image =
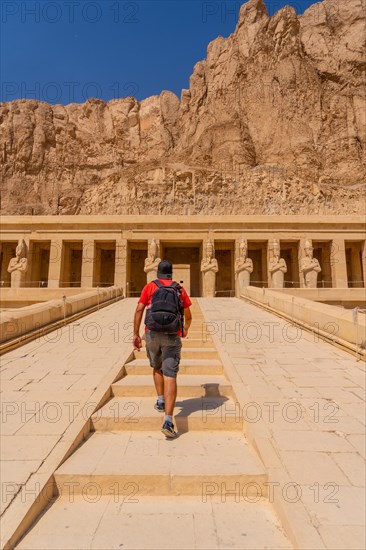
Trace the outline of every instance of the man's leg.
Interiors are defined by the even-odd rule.
[[[176,432],[174,431],[173,418],[174,410],[177,394],[177,380],[176,380],[179,369],[182,343],[179,336],[171,334],[162,335],[161,345],[162,349],[162,368],[164,379],[165,416],[162,431],[168,437],[176,437]]]
[[[153,378],[158,398],[158,402],[154,407],[161,412],[164,412],[164,382],[163,375],[161,371],[162,361],[162,351],[160,346],[160,342],[159,338],[155,335],[151,335],[150,331],[146,331],[146,345],[147,355],[151,366],[153,370]]]
[[[173,417],[174,410],[177,394],[177,379],[172,377],[164,376],[163,382],[163,386],[165,403],[165,414]]]
[[[161,367],[157,368],[159,369],[154,368],[153,371],[153,377],[156,390],[157,394],[158,397],[164,395],[165,395],[164,390],[164,379],[163,375],[161,371]]]

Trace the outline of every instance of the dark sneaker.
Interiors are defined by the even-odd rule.
[[[165,421],[161,430],[164,435],[168,438],[175,438],[177,434],[174,430],[174,424],[168,421]]]
[[[157,401],[154,406],[155,409],[160,412],[165,412],[165,404],[163,401],[162,403],[158,401]]]

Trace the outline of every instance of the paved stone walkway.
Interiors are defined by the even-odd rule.
[[[292,546],[267,498],[267,475],[261,462],[243,433],[243,420],[225,419],[226,408],[235,408],[231,385],[224,372],[224,367],[210,338],[202,343],[202,313],[195,300],[192,307],[194,318],[188,338],[184,339],[179,378],[179,389],[174,421],[180,435],[173,441],[165,438],[161,431],[163,415],[154,409],[156,398],[146,352],[136,352],[125,362],[125,371],[111,386],[111,395],[91,417],[91,431],[86,434],[83,442],[54,472],[54,500],[16,545],[16,549],[53,550],[81,548],[106,549],[130,548],[143,549],[225,549],[232,548],[252,550],[264,548],[289,550]],[[245,490],[245,498],[226,498],[223,492],[237,485]]]
[[[233,384],[247,428],[246,432],[259,452],[273,483],[273,500],[286,528],[294,533],[302,548],[360,549],[365,547],[365,364],[333,346],[317,339],[309,333],[296,328],[277,317],[239,299],[198,299],[208,324],[203,326],[203,332],[209,332],[221,353],[227,375]]]
[[[17,525],[37,497],[42,488],[70,448],[85,430],[89,431],[88,419],[112,383],[119,374],[127,357],[131,353],[132,321],[136,300],[131,299],[118,302],[10,352],[1,357],[0,379],[1,383],[1,416],[0,420],[1,448],[1,536],[6,538]]]
[[[185,487],[186,497],[175,496],[174,507],[169,496],[160,495],[155,515],[151,513],[158,501],[149,495],[155,484],[146,471],[146,492],[141,496],[137,514],[136,504],[124,495],[102,495],[84,518],[87,500],[81,494],[51,507],[42,520],[19,547],[45,548],[58,547],[54,532],[61,530],[64,547],[74,548],[75,532],[67,537],[67,525],[76,524],[80,544],[92,548],[106,548],[110,541],[109,535],[117,525],[129,548],[135,547],[134,535],[141,522],[181,522],[181,535],[169,546],[176,533],[176,528],[162,540],[160,526],[156,533],[139,539],[146,547],[183,548],[233,547],[250,549],[254,539],[259,547],[288,547],[287,538],[275,543],[275,536],[281,537],[281,528],[273,514],[273,508],[294,545],[305,550],[327,548],[356,550],[364,547],[365,425],[365,367],[351,356],[274,316],[239,299],[198,299],[204,316],[195,320],[190,342],[186,340],[181,375],[182,396],[177,404],[176,422],[183,429],[201,430],[205,439],[203,445],[193,434],[177,439],[166,456],[157,432],[159,420],[145,400],[153,401],[144,354],[130,363],[127,379],[115,383],[131,353],[131,323],[136,300],[129,299],[107,307],[59,331],[11,352],[1,359],[1,415],[2,541],[9,537],[62,461],[89,433],[91,412],[109,397],[120,401],[125,415],[132,415],[125,403],[138,395],[139,422],[133,436],[127,432],[122,416],[115,424],[114,411],[103,407],[94,428],[103,431],[114,422],[115,436],[96,432],[92,437],[98,453],[80,461],[87,475],[98,475],[98,456],[113,463],[113,436],[126,454],[131,454],[130,467],[135,476],[133,453],[156,457],[169,462],[178,455],[182,465],[177,490]],[[267,497],[260,499],[259,506],[243,501],[239,475],[237,489],[234,477],[226,479],[223,494],[208,496],[209,506],[187,486],[187,480],[197,487],[212,468],[216,477],[218,463],[230,467],[230,442],[234,441],[244,427],[247,451],[251,445],[261,458],[269,483]],[[196,410],[198,391],[204,384],[204,377],[229,397],[213,407]],[[215,440],[221,448],[222,459],[209,454],[207,429],[215,431]],[[60,467],[58,475],[71,476],[76,453]],[[198,457],[198,470],[187,470],[192,444]],[[140,430],[150,430],[147,441]],[[148,460],[139,473],[142,480]],[[213,528],[220,531],[206,539]],[[65,510],[61,525],[59,509]],[[237,454],[242,443],[234,444]],[[243,517],[248,520],[242,533]],[[233,463],[233,476],[239,463]],[[126,474],[118,469],[112,475]],[[262,531],[266,521],[269,529]]]

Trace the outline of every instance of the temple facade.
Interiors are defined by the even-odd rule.
[[[123,286],[125,297],[138,296],[146,281],[154,279],[159,258],[173,261],[175,279],[181,282],[192,296],[236,296],[246,286],[277,288],[360,288],[365,286],[366,273],[365,220],[360,216],[329,217],[303,216],[116,216],[11,216],[3,217],[0,237],[1,263],[0,286],[5,287],[58,288],[88,288],[118,285]]]

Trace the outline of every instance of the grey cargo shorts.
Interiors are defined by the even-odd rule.
[[[151,367],[155,369],[161,369],[163,374],[168,377],[176,378],[179,370],[179,366],[181,355],[182,342],[180,336],[176,334],[161,333],[153,331],[146,331],[145,335],[146,341],[147,354]]]

